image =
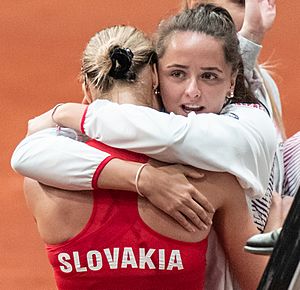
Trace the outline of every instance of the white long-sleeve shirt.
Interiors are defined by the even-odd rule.
[[[23,176],[29,177],[47,185],[69,190],[85,190],[92,189],[92,181],[95,172],[100,163],[111,156],[108,153],[100,151],[77,140],[79,135],[73,130],[65,128],[60,130],[54,128],[50,128],[38,132],[32,135],[27,137],[20,142],[14,151],[11,161],[12,168]]]
[[[244,73],[251,86],[251,90],[255,95],[260,102],[267,108],[269,114],[275,125],[277,124],[274,120],[274,114],[270,100],[271,96],[268,94],[272,94],[275,104],[280,115],[282,115],[282,109],[279,91],[277,86],[275,82],[267,70],[261,65],[258,66],[256,65],[258,56],[262,48],[262,46],[255,43],[245,38],[239,34],[239,38],[241,50],[244,66]],[[277,141],[276,156],[274,164],[274,171],[273,182],[274,190],[279,193],[283,193],[284,172],[283,155],[283,142],[284,138],[279,128],[278,127],[276,131],[276,135]],[[266,88],[266,84],[269,88],[269,92]]]
[[[83,123],[85,134],[92,138],[114,147],[126,149],[144,154],[162,161],[182,163],[213,171],[228,172],[236,176],[241,185],[250,197],[259,197],[263,195],[267,188],[274,157],[276,145],[275,129],[268,115],[256,105],[235,104],[227,106],[220,114],[199,114],[191,113],[186,117],[173,114],[165,114],[146,107],[125,104],[121,105],[104,100],[96,100],[88,108]]]
[[[267,188],[275,151],[275,137],[274,128],[270,119],[266,113],[260,109],[246,105],[231,105],[226,107],[220,115],[214,114],[203,114],[197,115],[192,113],[187,117],[162,113],[146,107],[130,105],[120,105],[106,101],[99,100],[92,103],[88,108],[84,122],[85,133],[90,137],[117,148],[124,148],[134,151],[144,153],[151,157],[167,162],[178,162],[213,171],[229,172],[236,176],[242,186],[250,197],[261,197]],[[49,129],[32,135],[24,139],[17,147],[12,157],[12,167],[21,174],[35,179],[46,184],[67,189],[92,189],[92,179],[97,167],[108,155],[86,145],[63,136],[56,137],[55,129]],[[60,134],[64,134],[63,130]]]

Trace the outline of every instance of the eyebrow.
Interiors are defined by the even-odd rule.
[[[221,73],[223,73],[223,71],[217,67],[201,67],[202,71],[203,70],[215,71],[215,70]]]
[[[221,73],[223,73],[223,71],[217,67],[201,67],[202,70],[211,71],[217,71]],[[186,69],[189,67],[184,65],[178,64],[174,63],[176,64],[167,65],[167,68],[179,68]]]

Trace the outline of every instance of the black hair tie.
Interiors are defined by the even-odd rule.
[[[132,64],[133,55],[132,51],[128,48],[126,48],[114,47],[110,53],[110,57],[112,64],[112,66],[108,74],[110,76],[116,79],[128,79],[130,80],[135,78],[132,76],[136,74],[132,73],[129,73],[130,68]]]

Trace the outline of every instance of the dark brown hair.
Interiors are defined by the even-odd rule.
[[[156,50],[159,58],[163,57],[170,39],[175,32],[182,31],[182,32],[189,31],[203,33],[223,42],[223,49],[226,62],[232,65],[232,69],[233,73],[237,72],[237,78],[234,92],[234,96],[231,100],[231,103],[235,103],[239,102],[244,103],[259,103],[253,95],[246,84],[246,80],[244,76],[244,71],[243,64],[239,49],[239,42],[237,36],[237,32],[232,17],[226,9],[210,4],[201,4],[191,9],[185,9],[178,14],[165,20],[160,23],[156,36]]]

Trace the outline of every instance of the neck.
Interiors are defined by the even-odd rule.
[[[127,86],[116,86],[111,90],[105,94],[101,94],[96,90],[91,90],[92,94],[92,100],[99,99],[106,99],[113,102],[121,104],[130,104],[150,107],[159,110],[161,107],[160,103],[153,94],[152,85],[146,86],[143,84],[139,86],[131,84]]]
[[[111,101],[121,104],[130,104],[147,106],[147,104],[145,100],[147,98],[143,98],[141,97],[141,93],[139,90],[128,88],[124,88],[125,87],[118,89],[119,88],[114,89],[110,94]]]
[[[105,98],[114,102],[121,104],[131,104],[150,107],[154,107],[153,106],[157,109],[154,103],[154,99],[152,90],[152,86],[146,86],[142,84],[143,85],[137,86],[139,85],[120,86],[120,87],[117,86],[112,89]]]

